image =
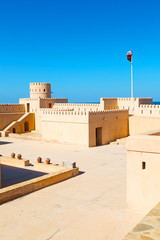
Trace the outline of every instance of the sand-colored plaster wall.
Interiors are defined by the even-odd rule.
[[[61,142],[65,142],[83,145],[88,146],[88,114],[84,111],[83,114],[79,112],[73,112],[55,111],[52,109],[41,109],[42,130],[42,138],[47,140],[51,140]]]
[[[160,167],[160,136],[144,136],[139,135],[135,136],[129,137],[127,144],[127,203],[129,208],[134,209],[145,212],[150,210],[153,206],[159,202],[160,196],[160,173],[159,175]],[[144,167],[145,164],[145,169]]]
[[[39,108],[40,104],[40,98],[21,98],[19,99],[19,103],[26,105],[25,106],[25,111],[28,112],[37,112]],[[27,105],[29,105],[29,110],[27,106]]]
[[[155,115],[147,116],[140,116],[136,115],[134,116],[130,116],[129,119],[129,135],[133,135],[140,134],[146,132],[160,129],[160,116],[153,116]]]
[[[56,141],[61,142],[71,143],[76,144],[88,146],[88,124],[86,123],[80,123],[74,122],[76,123],[64,122],[53,122],[55,121],[48,122],[42,120],[42,138],[46,140]]]
[[[152,116],[150,117],[155,116],[159,116],[160,118],[160,105],[152,105],[146,104],[148,105],[141,104],[139,108],[137,108],[134,114],[140,116]]]
[[[117,98],[100,98],[100,102],[101,110],[102,110],[117,109],[118,105],[117,106],[118,103]]]
[[[67,104],[63,103],[55,103],[53,107],[54,110],[58,110],[63,111],[61,110],[66,111],[64,110],[80,111],[78,112],[84,111],[88,112],[89,111],[98,111],[102,110],[100,104],[84,104],[66,103]]]
[[[138,107],[139,109],[140,104],[152,104],[152,98],[132,98],[134,99],[130,98],[119,98],[117,99],[118,103],[118,108],[121,109],[129,109],[133,108],[135,111]]]
[[[53,108],[54,104],[58,103],[56,104],[61,103],[59,104],[63,103],[65,104],[66,103],[67,104],[68,103],[68,99],[66,98],[47,98],[45,99],[40,99],[40,108]]]
[[[114,110],[112,111],[106,111],[89,113],[89,146],[92,147],[96,146],[96,128],[98,128],[102,127],[102,144],[106,144],[117,139],[118,138],[120,138],[128,136],[128,128],[129,130],[128,121],[128,111],[126,110],[117,111],[119,110]]]
[[[20,112],[25,112],[25,108],[24,104],[0,104],[0,113],[20,113],[18,112],[22,113]]]

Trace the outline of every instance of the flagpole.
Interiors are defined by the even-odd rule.
[[[133,64],[131,60],[131,97],[133,100]]]
[[[131,97],[132,107],[132,111],[134,111],[134,106],[133,93],[133,67],[132,56],[131,59]]]

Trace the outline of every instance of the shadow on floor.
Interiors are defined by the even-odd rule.
[[[85,173],[84,171],[79,171],[79,175],[81,175]]]
[[[2,188],[15,184],[29,180],[35,178],[48,174],[48,173],[41,172],[35,171],[30,170],[26,169],[19,168],[5,165],[1,165],[1,171],[2,177],[1,175],[2,184]]]
[[[11,144],[13,142],[1,141],[0,140],[0,145]]]

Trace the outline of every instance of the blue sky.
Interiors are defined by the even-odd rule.
[[[130,97],[130,63],[126,58],[126,54],[128,50],[133,49],[134,97],[153,97],[155,101],[160,100],[160,62],[159,58],[160,54],[160,16],[159,12],[160,6],[160,1],[150,1],[136,0],[132,1],[114,0],[45,0],[29,0],[25,1],[19,0],[6,0],[0,2],[0,81],[1,85],[0,98],[0,102],[17,102],[20,97],[29,97],[29,82],[51,82],[53,94],[52,97],[68,97],[70,102],[98,102],[100,97]]]

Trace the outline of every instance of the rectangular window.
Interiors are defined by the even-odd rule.
[[[142,170],[146,169],[146,162],[142,162]]]

